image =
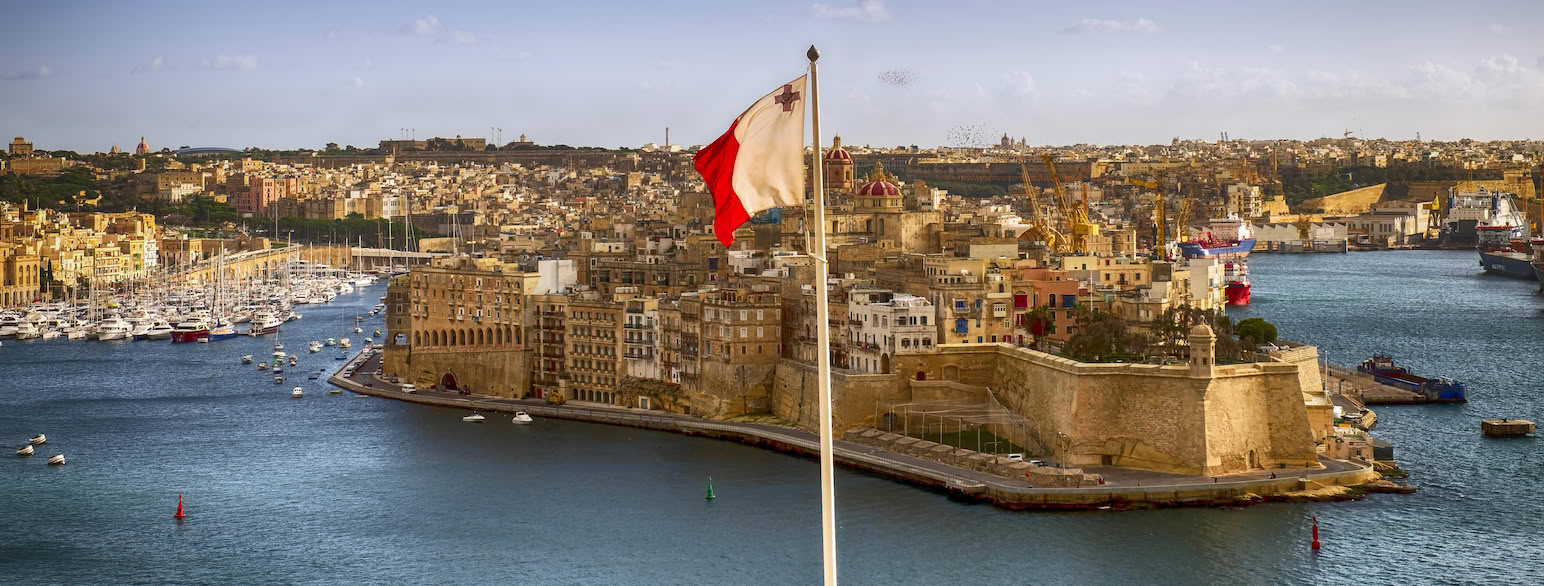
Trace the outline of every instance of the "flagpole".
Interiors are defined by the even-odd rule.
[[[837,581],[835,521],[832,404],[830,382],[830,332],[827,282],[829,273],[826,242],[823,177],[818,101],[817,64],[819,53],[812,44],[807,52],[809,63],[809,89],[813,152],[814,235],[815,283],[817,319],[817,350],[820,432],[820,467],[824,585],[835,586]]]

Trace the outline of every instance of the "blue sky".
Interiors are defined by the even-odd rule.
[[[1353,130],[1374,138],[1537,138],[1544,133],[1544,46],[1534,29],[1544,20],[1544,2],[1067,2],[843,0],[658,2],[342,3],[35,2],[9,4],[0,23],[0,135],[26,135],[40,147],[92,151],[131,146],[144,134],[153,146],[318,147],[329,141],[366,146],[416,127],[418,136],[487,136],[490,127],[503,127],[506,142],[525,132],[538,142],[612,147],[662,141],[666,125],[675,143],[707,144],[750,102],[803,71],[803,50],[812,42],[821,48],[822,129],[857,144],[932,146],[996,140],[1003,131],[1036,144],[1167,142],[1171,137],[1312,138]]]

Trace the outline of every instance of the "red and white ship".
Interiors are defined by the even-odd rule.
[[[1241,261],[1235,261],[1224,264],[1224,276],[1226,305],[1241,306],[1250,304],[1251,285],[1248,278],[1248,269],[1247,264]]]
[[[207,322],[200,319],[193,319],[178,323],[171,333],[171,339],[173,343],[191,343],[196,342],[201,338],[207,338],[209,335],[209,328]]]

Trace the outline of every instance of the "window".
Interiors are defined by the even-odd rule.
[[[1076,306],[1076,296],[1071,294],[1062,295],[1062,306],[1070,308]]]
[[[965,311],[967,307],[965,299],[956,298],[954,301],[954,307],[957,312],[961,311]]]
[[[742,339],[749,337],[748,334],[748,327],[739,327],[739,337]]]
[[[756,310],[756,318],[759,322],[760,321],[764,320],[764,310],[758,310],[760,309]]]
[[[764,337],[764,331],[763,327],[757,327],[756,330],[756,334],[758,338]]]
[[[742,322],[748,320],[748,310],[739,310],[739,318]]]

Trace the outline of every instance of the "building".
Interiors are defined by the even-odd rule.
[[[140,141],[136,147],[135,152],[136,155],[146,155],[151,153],[150,148],[144,136],[142,136]]]
[[[417,267],[404,278],[393,278],[388,288],[388,300],[402,306],[405,299],[408,320],[388,320],[388,339],[407,342],[388,346],[383,360],[385,372],[425,387],[438,387],[449,390],[469,390],[482,394],[512,398],[524,396],[531,386],[532,360],[530,347],[526,343],[526,292],[535,285],[538,274],[517,272],[512,266],[489,262],[479,263],[464,259],[447,262],[445,266]]]
[[[40,258],[26,247],[0,242],[0,307],[12,307],[25,305],[40,298],[41,278]]]
[[[25,140],[24,137],[18,136],[10,142],[8,151],[11,156],[16,157],[21,157],[32,156],[34,149],[33,144]]]
[[[859,289],[852,292],[847,305],[850,368],[856,372],[889,374],[892,370],[892,358],[901,354],[914,354],[932,350],[937,332],[936,314],[933,306],[926,298],[884,291]]]

